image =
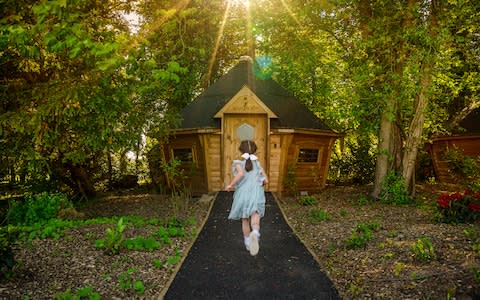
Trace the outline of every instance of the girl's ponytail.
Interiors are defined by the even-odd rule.
[[[251,159],[249,157],[246,161],[245,168],[247,172],[251,171],[253,168],[253,164]]]
[[[248,140],[242,140],[239,147],[239,151],[242,153],[254,154],[256,152],[257,148],[255,142]],[[252,170],[253,168],[253,164],[251,159],[247,157],[245,165],[245,170],[248,172]]]

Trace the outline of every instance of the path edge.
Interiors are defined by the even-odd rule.
[[[220,192],[216,192],[214,195],[213,199],[210,203],[206,216],[203,221],[201,225],[197,231],[196,234],[190,243],[190,244],[187,248],[184,255],[181,260],[176,266],[173,271],[166,285],[162,290],[158,296],[157,299],[159,300],[163,300],[171,285],[176,276],[184,262],[191,250],[200,233],[203,229],[206,223],[209,218],[214,204]]]
[[[278,206],[281,213],[285,221],[297,238],[312,256],[316,262],[321,271],[325,273],[330,280],[331,281],[329,274],[326,271],[323,266],[320,262],[320,260],[318,257],[305,241],[299,236],[297,231],[292,225],[286,215],[282,205],[283,205],[281,199],[280,201],[278,197],[275,193],[271,193]],[[333,287],[337,290],[338,294],[338,290],[332,280],[332,282]]]

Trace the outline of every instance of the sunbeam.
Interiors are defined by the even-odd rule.
[[[228,15],[230,11],[231,5],[231,1],[227,1],[227,5],[222,21],[221,25],[218,32],[212,55],[209,62],[207,74],[204,83],[205,83],[205,87],[209,85],[210,79],[212,74],[213,66],[215,62],[218,51],[223,34]]]

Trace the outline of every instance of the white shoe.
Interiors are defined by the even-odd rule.
[[[246,248],[247,251],[250,251],[250,237],[244,237],[244,244]]]
[[[258,254],[259,248],[259,239],[256,233],[252,231],[250,234],[250,248],[249,250],[251,255],[254,256]]]

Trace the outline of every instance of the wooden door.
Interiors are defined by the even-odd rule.
[[[268,124],[268,119],[267,114],[225,114],[223,122],[223,142],[224,156],[223,163],[224,185],[230,183],[233,178],[232,173],[232,163],[234,159],[240,160],[242,153],[238,150],[241,140],[245,139],[245,137],[254,141],[257,146],[257,150],[256,154],[262,167],[267,173],[267,146]]]

